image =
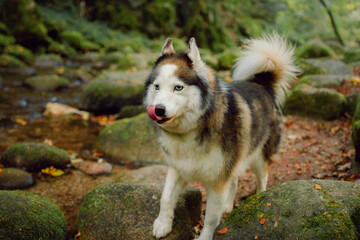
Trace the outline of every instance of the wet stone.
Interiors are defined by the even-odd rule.
[[[34,185],[35,183],[33,176],[29,173],[23,170],[15,168],[2,168],[0,174],[0,190],[10,190],[21,189],[25,189]]]
[[[89,175],[103,175],[110,174],[112,170],[112,165],[106,162],[85,161],[80,161],[82,162],[78,162],[72,163],[73,166]]]

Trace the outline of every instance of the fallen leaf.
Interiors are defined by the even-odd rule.
[[[256,234],[254,238],[255,240],[258,239],[258,234]]]
[[[64,68],[62,67],[57,70],[58,75],[62,75],[64,72]]]
[[[229,76],[226,76],[225,79],[226,82],[231,82],[232,80],[233,79]]]
[[[199,235],[200,233],[200,228],[199,230],[198,226],[194,226],[194,229],[195,233]]]
[[[320,190],[321,188],[321,186],[317,184],[315,184],[314,187],[316,190]]]
[[[0,169],[0,173],[4,172],[3,171],[1,167]]]
[[[333,133],[333,134],[337,132],[340,128],[341,127],[337,126],[332,128],[331,127],[331,131],[330,129],[331,133]]]
[[[74,236],[74,240],[76,240],[80,239],[81,233],[79,232]]]
[[[227,233],[228,229],[227,227],[226,227],[222,229],[217,231],[217,232],[219,235],[223,235]]]
[[[23,126],[27,125],[27,121],[24,119],[20,118],[16,118],[15,121],[17,123]]]
[[[261,225],[265,224],[265,220],[266,222],[265,217],[261,217],[260,222]]]
[[[271,207],[272,204],[271,203],[267,203],[265,204],[269,207]]]
[[[51,166],[51,167],[46,168],[41,170],[42,173],[53,177],[58,177],[63,175],[64,173],[65,172],[59,169],[57,169]]]
[[[323,214],[325,217],[328,213],[329,212],[324,212]]]
[[[276,218],[274,225],[274,227],[277,227],[278,225],[278,219]]]
[[[360,83],[360,77],[354,76],[349,79],[351,81],[349,82]]]

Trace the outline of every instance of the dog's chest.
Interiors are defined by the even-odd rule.
[[[224,161],[221,147],[216,144],[199,144],[195,137],[190,136],[185,139],[175,138],[167,136],[161,136],[160,141],[164,149],[165,158],[170,166],[176,169],[183,178],[187,181],[200,181],[206,184],[211,184],[217,180],[224,170]]]

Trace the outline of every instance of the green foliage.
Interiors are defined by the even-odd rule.
[[[4,0],[1,8],[0,17],[2,21],[6,24],[7,28],[11,34],[15,37],[17,42],[25,46],[32,47],[45,46],[48,44],[47,40],[47,30],[43,23],[43,20],[37,7],[34,1],[30,0],[22,0],[18,1],[8,0]]]
[[[14,56],[13,56],[6,54],[1,54],[0,57],[0,67],[25,67],[26,65],[26,64]]]
[[[4,53],[6,53],[12,55],[18,58],[23,61],[28,62],[26,63],[31,63],[32,59],[33,61],[33,56],[32,52],[28,49],[20,45],[10,45],[6,47],[5,46]]]

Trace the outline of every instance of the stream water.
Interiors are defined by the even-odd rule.
[[[85,148],[90,150],[98,134],[102,127],[95,122],[91,121],[85,121],[80,118],[72,117],[73,118],[58,116],[54,117],[45,117],[43,113],[48,102],[55,102],[65,104],[76,108],[78,107],[82,88],[86,83],[77,79],[75,74],[69,77],[70,85],[68,88],[52,92],[50,91],[37,91],[24,86],[24,82],[29,76],[34,74],[38,75],[52,73],[56,73],[57,69],[43,71],[36,69],[29,68],[10,72],[9,70],[0,72],[1,79],[0,84],[0,154],[9,146],[15,143],[25,141],[31,141],[40,142],[49,141],[56,146],[64,148],[65,150],[77,152]],[[78,68],[65,68],[67,73],[76,72]]]

